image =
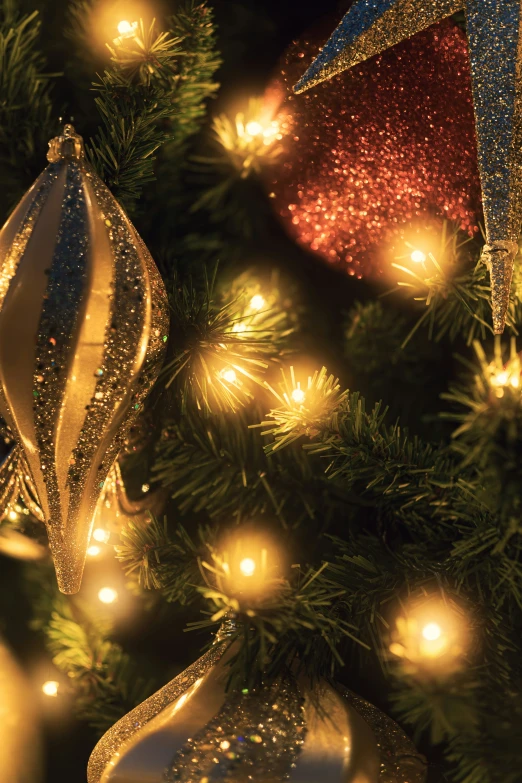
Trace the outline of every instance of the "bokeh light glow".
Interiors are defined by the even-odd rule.
[[[117,591],[112,588],[108,587],[103,587],[98,593],[98,597],[101,602],[105,604],[110,604],[114,603],[117,599],[118,595]]]
[[[258,293],[257,295],[253,296],[250,302],[251,309],[258,311],[263,309],[266,303],[264,297]]]
[[[124,20],[119,22],[118,27],[118,33],[121,35],[125,35],[133,32],[133,27],[130,22],[126,21],[128,20]]]
[[[426,255],[423,251],[416,249],[411,254],[411,260],[415,263],[424,263],[426,260]]]
[[[108,543],[110,536],[110,532],[102,528],[97,528],[93,531],[92,538],[96,541],[103,543]]]
[[[440,638],[442,634],[442,630],[437,623],[432,622],[424,626],[422,630],[422,634],[425,639],[429,641],[434,641]]]
[[[94,557],[98,556],[101,552],[101,548],[96,545],[92,545],[88,547],[87,551],[87,555],[90,557]]]
[[[247,577],[251,576],[255,573],[256,567],[256,562],[251,558],[244,558],[240,563],[239,567],[242,574]]]
[[[304,403],[306,396],[305,391],[298,387],[293,390],[291,395],[292,399],[295,403],[300,404]]]
[[[43,683],[42,687],[42,691],[46,696],[51,697],[57,697],[59,689],[59,682],[50,680]]]
[[[236,383],[237,379],[237,376],[235,370],[231,368],[229,368],[222,371],[221,376],[226,382],[232,384]]]
[[[245,129],[247,134],[253,137],[260,135],[263,131],[263,127],[260,122],[255,121],[251,121],[246,124]]]

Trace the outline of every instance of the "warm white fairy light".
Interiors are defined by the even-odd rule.
[[[407,608],[405,615],[397,618],[396,627],[389,649],[392,654],[403,660],[405,666],[419,674],[447,674],[459,667],[467,642],[467,624],[465,618],[457,607],[446,603],[437,598],[433,598],[426,603],[415,604]]]
[[[102,528],[97,528],[93,531],[92,538],[96,541],[103,543],[108,543],[110,536],[110,532]]]
[[[256,568],[256,563],[254,559],[248,557],[241,560],[241,561],[239,566],[240,570],[243,575],[248,577],[252,576],[255,572]]]
[[[113,41],[115,45],[121,45],[127,40],[132,38],[136,38],[138,29],[138,22],[131,23],[127,20],[123,20],[118,23],[117,28],[119,36]]]
[[[57,697],[59,689],[59,682],[50,680],[43,683],[42,687],[42,691],[46,696],[51,697]]]
[[[247,134],[253,137],[260,135],[263,131],[263,127],[261,123],[257,121],[250,121],[245,125],[245,130]]]
[[[14,509],[11,509],[8,514],[8,516],[11,521],[15,521],[18,519],[18,515]]]
[[[422,251],[418,249],[415,249],[411,254],[411,260],[415,263],[423,263],[425,262],[427,258],[426,254]]]
[[[242,333],[246,331],[247,327],[245,323],[241,322],[237,322],[232,326],[232,331],[236,333]]]
[[[101,552],[101,548],[96,545],[92,545],[88,547],[87,551],[87,555],[90,557],[94,557],[98,556]]]
[[[422,636],[428,641],[436,641],[441,637],[442,633],[442,629],[438,624],[434,622],[430,622],[423,627],[422,632]]]
[[[98,593],[98,597],[101,602],[106,604],[110,604],[114,603],[117,599],[118,595],[117,591],[112,588],[108,587],[103,587]]]
[[[266,303],[265,299],[262,295],[258,294],[253,296],[250,302],[250,308],[257,311],[262,310]]]
[[[232,384],[236,383],[237,379],[237,376],[235,370],[231,368],[226,368],[228,369],[223,370],[221,374],[221,377],[228,383]]]
[[[118,25],[118,31],[120,35],[126,35],[133,32],[133,25],[128,21],[126,20],[122,20]]]
[[[291,396],[293,401],[298,404],[302,404],[305,400],[306,399],[306,395],[304,391],[299,386],[296,388],[292,390]]]

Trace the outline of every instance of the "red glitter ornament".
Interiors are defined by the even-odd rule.
[[[465,34],[450,20],[445,20],[411,39],[301,95],[293,95],[292,88],[318,51],[318,33],[292,45],[285,55],[279,76],[268,90],[269,99],[282,98],[277,120],[284,135],[284,148],[269,187],[278,212],[296,241],[354,276],[376,277],[389,268],[394,254],[413,232],[423,246],[423,232],[448,219],[471,235],[477,231],[481,205],[468,54]],[[328,19],[327,30],[333,29]]]

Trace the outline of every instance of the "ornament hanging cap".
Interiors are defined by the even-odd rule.
[[[47,154],[47,158],[49,162],[54,163],[64,160],[69,160],[73,159],[80,160],[84,159],[84,149],[83,138],[75,132],[75,127],[71,124],[65,124],[63,134],[52,139],[49,143],[49,150]]]

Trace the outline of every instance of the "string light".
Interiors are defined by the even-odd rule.
[[[18,515],[14,509],[10,510],[8,516],[11,521],[15,521],[18,519]]]
[[[244,558],[240,563],[239,567],[242,574],[248,577],[253,575],[256,569],[256,562],[251,558]]]
[[[418,249],[415,249],[411,254],[411,260],[415,263],[423,263],[425,262],[427,258],[426,254],[422,251]]]
[[[422,602],[409,608],[405,616],[397,618],[394,639],[389,648],[392,654],[402,659],[406,665],[417,672],[434,673],[448,673],[456,667],[464,651],[466,630],[466,622],[456,607],[452,608],[438,599],[429,599],[426,603]]]
[[[50,680],[43,683],[42,687],[42,691],[46,696],[51,697],[57,697],[59,689],[59,682]]]
[[[138,26],[138,22],[131,23],[126,20],[121,20],[117,26],[119,37],[115,38],[113,42],[116,45],[122,45],[126,40],[137,37]]]
[[[221,372],[221,377],[227,382],[233,384],[237,382],[237,376],[235,371],[231,368],[227,368]]]
[[[253,137],[260,135],[263,131],[263,127],[260,122],[256,121],[251,121],[246,124],[245,129],[247,134]]]
[[[246,331],[247,327],[244,322],[236,322],[233,326],[232,331],[236,333],[242,333]]]
[[[99,555],[101,551],[100,547],[96,545],[92,545],[88,547],[87,551],[87,555],[91,557],[95,557]]]
[[[102,528],[97,528],[93,531],[92,538],[96,541],[103,543],[108,543],[110,536],[110,532]]]
[[[291,394],[292,400],[298,404],[302,404],[305,400],[306,399],[306,395],[304,391],[299,386],[293,390]]]
[[[261,99],[251,99],[246,111],[237,113],[233,120],[223,113],[214,119],[213,129],[219,141],[233,165],[239,171],[242,178],[248,176],[251,171],[260,171],[263,164],[275,161],[282,151],[281,147],[275,143],[283,138],[278,120],[270,119],[274,111]]]
[[[103,587],[98,593],[98,597],[101,602],[106,604],[110,604],[114,603],[117,599],[118,595],[117,591],[112,588],[108,587]]]
[[[273,588],[275,575],[279,572],[280,566],[279,554],[266,535],[252,532],[231,537],[220,552],[213,555],[217,568],[210,565],[203,564],[217,576],[219,589],[228,595],[233,595],[248,600],[260,598],[269,590]]]
[[[118,24],[118,33],[123,36],[123,35],[127,35],[133,31],[133,25],[131,25],[128,21],[124,20]],[[135,27],[137,27],[137,25],[135,22]]]
[[[442,634],[442,630],[437,623],[431,622],[424,626],[422,630],[422,635],[426,640],[430,641],[434,641],[440,638]]]
[[[250,308],[254,310],[261,310],[265,306],[266,302],[263,296],[259,294],[253,296],[250,302]]]

